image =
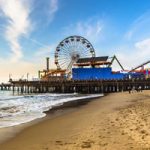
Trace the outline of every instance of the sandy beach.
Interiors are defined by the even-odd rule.
[[[99,150],[128,150],[132,149],[139,150],[145,150],[150,149],[150,97],[150,91],[145,91],[141,93],[134,93],[130,94],[125,92],[126,93],[118,93],[110,94],[104,97],[94,100],[92,100],[85,105],[81,105],[77,107],[72,107],[64,108],[68,111],[59,110],[55,110],[55,112],[49,112],[46,118],[23,129],[12,138],[0,144],[0,150],[65,150],[78,150],[82,149]],[[0,132],[1,135],[5,133]],[[54,117],[52,117],[54,113]],[[60,112],[63,111],[63,113]]]

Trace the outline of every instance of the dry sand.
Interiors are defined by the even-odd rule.
[[[78,108],[58,116],[52,118],[46,119],[38,123],[28,127],[24,129],[13,138],[5,142],[0,145],[0,150],[79,150],[83,149],[98,150],[131,150],[129,149],[138,150],[150,150],[150,91],[144,91],[146,92],[129,94],[127,93],[120,93],[110,94],[102,98],[95,100],[93,100],[87,104],[82,106]]]

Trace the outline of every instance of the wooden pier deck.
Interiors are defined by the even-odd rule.
[[[93,93],[108,93],[124,91],[128,91],[132,89],[139,90],[146,90],[150,89],[150,79],[129,79],[127,80],[89,80],[85,81],[79,80],[65,80],[45,81],[22,81],[24,80],[16,81],[11,81],[11,87],[12,91],[17,91],[20,93],[48,93],[46,92],[53,93],[71,93],[75,92],[80,93],[88,93],[86,94]]]

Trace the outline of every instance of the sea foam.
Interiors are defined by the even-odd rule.
[[[8,127],[18,125],[24,123],[29,122],[38,118],[41,118],[45,116],[46,115],[44,112],[50,109],[55,106],[61,105],[66,102],[73,101],[81,99],[94,98],[98,97],[103,96],[102,94],[90,95],[80,95],[76,93],[72,94],[43,94],[33,95],[17,96],[13,96],[8,92],[1,92],[0,95],[0,128]]]

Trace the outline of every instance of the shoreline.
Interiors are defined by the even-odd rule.
[[[92,100],[84,105],[69,108],[67,113],[68,104],[64,109],[64,115],[62,110],[55,110],[52,114],[52,116],[57,113],[56,117],[51,118],[51,113],[47,112],[47,118],[30,126],[25,128],[14,137],[4,143],[0,144],[0,150],[6,150],[10,149],[17,150],[54,150],[81,150],[86,149],[97,150],[101,149],[102,150],[123,150],[136,149],[134,150],[142,149],[146,149],[150,148],[150,134],[149,130],[150,126],[148,122],[150,121],[150,91],[145,91],[141,93],[136,93],[130,94],[126,92],[124,93],[115,93],[99,98],[96,100]]]
[[[8,127],[0,128],[0,144],[1,144],[10,140],[16,136],[17,136],[17,134],[21,132],[25,129],[29,127],[39,123],[48,119],[53,119],[53,118],[61,116],[67,113],[75,111],[75,110],[84,105],[85,105],[91,101],[94,100],[99,99],[97,98],[89,98],[91,97],[83,99],[78,99],[73,101],[69,101],[65,102],[60,105],[53,106],[52,108],[48,110],[43,112],[44,114],[45,112],[46,116],[41,118],[38,118],[29,122],[23,123],[22,124]],[[102,95],[101,97],[103,97]]]

